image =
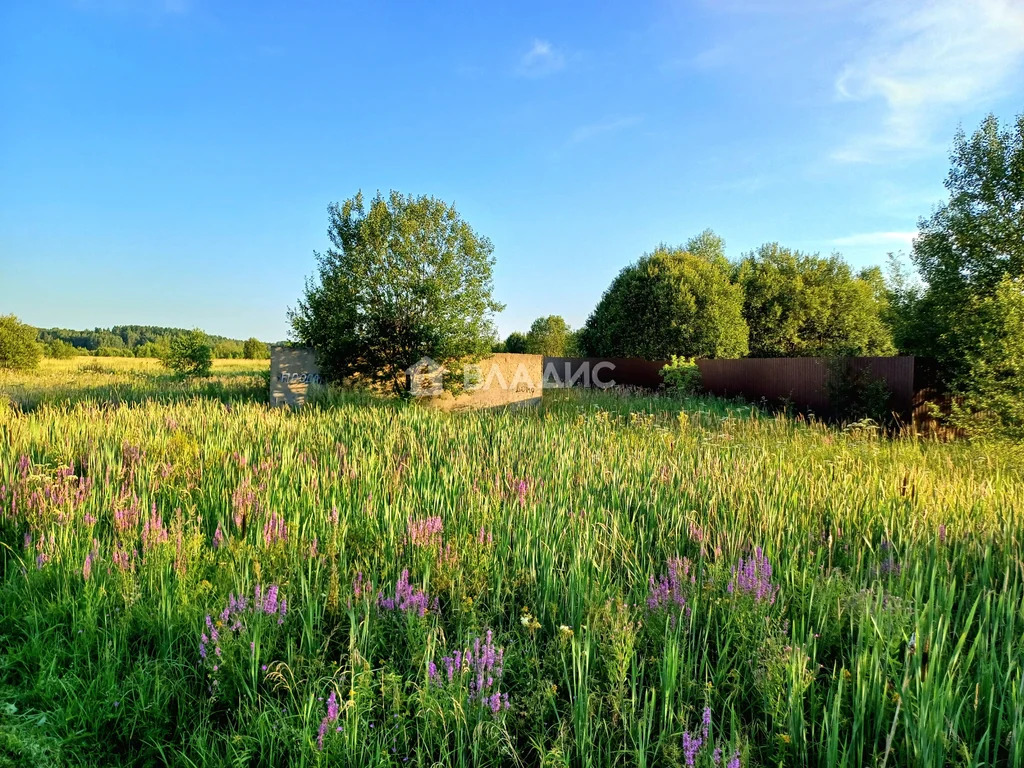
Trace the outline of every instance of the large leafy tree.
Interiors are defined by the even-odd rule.
[[[254,337],[251,337],[243,343],[243,357],[247,359],[265,359],[269,357],[269,348],[267,344]]]
[[[721,254],[721,241],[707,231],[681,249],[662,246],[621,271],[604,294],[579,335],[579,343],[584,354],[592,356],[668,359],[673,355],[710,358],[743,356],[747,351],[748,329],[742,315],[742,294],[740,288],[730,282],[726,261]],[[690,252],[689,246],[704,252],[700,255]]]
[[[561,316],[555,315],[537,318],[532,324],[530,329],[526,336],[526,353],[558,357],[563,357],[569,354],[573,346],[574,338],[571,330],[566,322]]]
[[[949,201],[919,223],[920,234],[914,242],[913,259],[926,287],[912,309],[917,315],[916,329],[927,328],[931,333],[918,332],[904,341],[911,351],[937,357],[949,381],[954,383],[966,376],[977,358],[982,331],[975,323],[965,322],[978,301],[994,296],[1004,277],[1017,278],[1024,276],[1024,113],[1005,131],[994,116],[989,116],[969,138],[961,131],[955,136],[946,186],[950,195]]]
[[[527,336],[520,332],[514,331],[508,335],[503,344],[505,352],[512,353],[523,354],[527,352]]]
[[[164,366],[184,376],[210,376],[213,357],[213,346],[209,337],[201,329],[195,329],[175,337],[170,341],[167,356],[161,359]]]
[[[953,401],[954,422],[976,434],[1005,434],[1019,440],[1024,439],[1024,278],[1013,278],[1004,274],[991,295],[973,298],[970,313],[962,320],[974,341],[967,352],[958,388],[960,396]]]
[[[791,250],[772,242],[744,257],[736,268],[736,280],[742,286],[744,297],[743,314],[750,328],[750,355],[761,357],[831,356],[844,355],[888,355],[895,351],[890,332],[883,318],[887,304],[887,294],[881,271],[874,267],[854,274],[848,264],[837,255],[826,258]]]
[[[37,367],[43,352],[43,347],[37,340],[38,330],[33,327],[20,322],[14,314],[0,316],[0,369],[4,368],[25,370]]]
[[[487,238],[477,234],[452,206],[430,196],[408,196],[392,191],[386,199],[378,193],[366,206],[362,194],[329,207],[329,250],[315,254],[319,273],[309,281],[296,309],[288,312],[296,338],[316,351],[322,374],[332,381],[357,376],[402,390],[405,385],[404,370],[425,356],[441,363],[453,363],[487,353],[493,337],[492,314],[502,308],[492,297],[493,246]]]

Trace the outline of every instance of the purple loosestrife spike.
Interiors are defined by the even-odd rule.
[[[685,763],[688,766],[694,766],[696,758],[703,743],[702,738],[691,736],[688,731],[685,731],[682,738]]]

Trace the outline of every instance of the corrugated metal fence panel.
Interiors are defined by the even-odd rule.
[[[829,380],[833,367],[829,358],[746,358],[738,359],[697,360],[705,390],[713,394],[726,397],[741,396],[753,402],[764,400],[775,404],[787,402],[800,411],[810,411],[824,417],[833,415],[829,397]],[[656,389],[663,383],[659,372],[667,361],[651,361],[634,359],[544,357],[545,385],[592,387],[612,382],[616,385]],[[919,385],[923,380],[921,372],[915,370],[915,357],[860,357],[845,359],[845,365],[868,370],[873,377],[883,379],[892,393],[891,409],[909,424],[914,415]]]
[[[585,386],[593,387],[612,383],[617,386],[632,386],[655,389],[662,384],[660,373],[667,361],[651,361],[639,359],[544,357],[544,373],[546,386]]]
[[[827,362],[817,358],[748,358],[733,360],[697,360],[704,388],[714,394],[727,397],[741,396],[752,401],[767,400],[773,402],[790,401],[797,407],[824,413],[828,406],[827,377]]]
[[[787,401],[798,409],[812,411],[820,415],[830,415],[829,383],[832,367],[829,358],[748,358],[735,360],[698,360],[705,390],[720,396],[741,396],[751,401],[765,400],[775,403]],[[868,370],[872,376],[884,380],[892,394],[890,408],[908,422],[913,412],[915,392],[913,357],[860,357],[846,359],[846,365]]]

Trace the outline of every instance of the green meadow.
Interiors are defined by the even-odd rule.
[[[1021,534],[1024,454],[1007,442],[942,442],[831,428],[729,401],[573,391],[550,391],[539,409],[443,414],[408,403],[334,391],[299,412],[267,409],[265,362],[217,362],[210,380],[176,380],[145,360],[46,360],[38,373],[0,373],[0,766],[704,766],[1024,766],[1024,567]]]

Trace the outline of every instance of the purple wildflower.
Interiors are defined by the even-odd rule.
[[[421,617],[425,616],[428,609],[436,610],[438,603],[436,598],[432,600],[422,589],[413,587],[409,582],[409,574],[408,569],[403,569],[395,588],[394,597],[386,596],[382,590],[378,595],[377,603],[379,608],[390,611],[401,611],[407,613],[413,613]]]
[[[732,577],[727,586],[728,593],[746,593],[752,595],[757,602],[765,601],[769,604],[774,604],[779,588],[771,583],[772,566],[760,547],[756,547],[750,560],[740,557],[736,566],[732,567]]]
[[[436,665],[432,660],[428,667],[428,673],[431,681],[440,686],[464,680],[469,692],[469,700],[496,715],[503,709],[510,708],[508,696],[500,691],[500,684],[503,673],[504,649],[494,646],[492,630],[488,629],[483,639],[477,637],[470,648],[455,651],[452,655],[442,657],[441,662],[445,666],[446,678],[439,677]]]
[[[443,530],[443,524],[441,516],[432,516],[417,520],[409,519],[407,525],[409,543],[414,547],[425,548],[440,548]]]
[[[317,741],[318,749],[322,751],[324,747],[324,739],[328,730],[329,725],[337,720],[339,715],[339,709],[336,691],[332,690],[327,702],[327,712],[325,716],[322,720],[318,732]]]

